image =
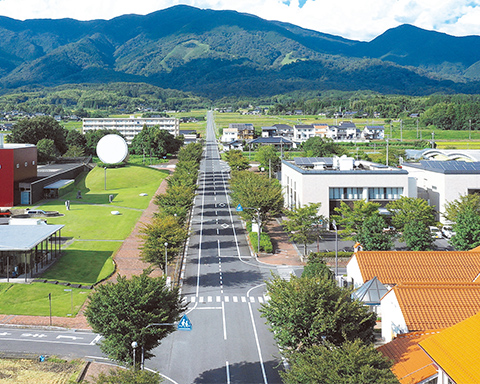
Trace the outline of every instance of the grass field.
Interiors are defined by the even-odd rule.
[[[77,360],[73,360],[69,362],[57,359],[53,359],[42,362],[38,362],[38,360],[16,359],[0,359],[0,384],[6,383],[27,384],[37,383],[48,384],[66,384],[75,382],[82,368],[84,363]]]
[[[73,315],[75,315],[81,307],[90,293],[90,290],[67,287],[59,285],[44,283],[20,284],[22,283],[0,283],[0,313],[5,314],[45,316],[49,316],[50,305],[49,298],[49,294],[51,294],[52,300],[52,316],[66,317],[68,313],[71,314],[71,300],[73,296]],[[63,289],[72,289],[72,292],[67,292]]]
[[[58,211],[65,215],[48,219],[48,224],[65,224],[61,237],[71,237],[74,243],[62,250],[63,256],[40,277],[47,279],[86,285],[92,285],[110,276],[114,271],[113,255],[119,248],[124,240],[131,232],[134,226],[154,195],[162,180],[167,176],[167,172],[143,166],[129,165],[124,167],[107,170],[107,189],[105,190],[104,170],[97,167],[79,180],[74,191],[58,200],[49,201],[39,205],[41,209]],[[46,283],[35,283],[31,284],[0,284],[0,313],[44,316],[49,314],[48,294],[52,292],[52,307],[54,316],[66,316],[71,313],[70,292],[63,292],[65,286]],[[76,313],[88,296],[90,290],[73,289],[74,313]],[[67,212],[64,202],[68,198],[71,202],[71,209]],[[77,189],[82,192],[82,199],[76,200]],[[115,197],[111,205],[108,201],[110,193]],[[113,215],[111,211],[119,211],[121,215]],[[145,192],[148,196],[139,196]]]

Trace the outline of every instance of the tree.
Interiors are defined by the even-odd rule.
[[[101,129],[99,130],[87,131],[85,135],[86,142],[86,146],[85,153],[88,155],[96,155],[96,148],[99,140],[103,137],[109,134],[115,134],[120,136],[124,138],[124,137],[118,130],[114,129]]]
[[[380,204],[372,202],[368,202],[365,200],[358,200],[353,202],[353,207],[350,207],[349,205],[342,201],[340,207],[336,207],[335,210],[339,215],[332,215],[331,219],[336,221],[336,225],[342,227],[342,228],[339,232],[343,239],[356,240],[363,227],[363,223],[370,217],[374,215],[379,215],[378,211]]]
[[[251,220],[257,218],[257,212],[259,212],[261,224],[268,222],[271,217],[281,212],[283,208],[283,197],[282,188],[277,179],[269,179],[266,175],[245,171],[241,171],[234,174],[230,180],[231,197],[234,205],[241,204],[245,211],[239,213],[246,219]]]
[[[304,245],[304,255],[306,255],[307,249],[307,244],[313,243],[319,235],[317,228],[318,225],[327,222],[324,216],[317,214],[322,203],[311,203],[299,208],[295,207],[291,210],[286,210],[285,214],[289,220],[284,221],[283,224],[291,239]]]
[[[302,149],[304,150],[307,157],[324,157],[336,155],[341,155],[343,152],[341,148],[331,139],[316,136],[310,138],[303,144]]]
[[[458,213],[456,217],[456,224],[452,225],[456,234],[451,238],[450,243],[458,250],[470,250],[480,245],[480,217],[476,211],[473,208],[469,207]]]
[[[193,204],[193,200],[195,196],[195,191],[192,186],[171,185],[164,194],[159,194],[155,196],[154,203],[159,206],[160,209],[167,214],[181,218],[182,224]]]
[[[373,342],[374,338],[373,328],[376,322],[376,315],[370,312],[359,302],[351,300],[351,290],[338,287],[334,281],[320,277],[314,278],[303,277],[299,278],[292,275],[289,282],[277,276],[267,282],[267,289],[270,299],[267,303],[263,304],[260,311],[267,320],[277,342],[282,349],[289,350],[301,349],[320,344],[325,340],[336,345],[341,345],[344,341],[358,338],[366,342]]]
[[[360,383],[365,384],[398,384],[398,380],[389,368],[393,365],[388,359],[375,349],[374,345],[370,344],[366,345],[359,340],[347,341],[340,346],[336,346],[330,343],[308,347],[305,351],[293,351],[287,354],[290,369],[280,372],[285,384],[356,384]]]
[[[70,129],[66,135],[66,143],[68,147],[69,148],[73,146],[77,146],[83,150],[85,150],[86,146],[86,139],[84,135],[78,131],[74,129]]]
[[[234,171],[238,171],[245,170],[250,168],[249,160],[244,156],[242,151],[238,150],[230,150],[225,153],[225,157],[227,162],[229,165],[231,170]]]
[[[423,222],[414,220],[406,223],[403,229],[402,237],[406,244],[409,250],[416,251],[422,251],[431,250],[434,239],[430,230]]]
[[[269,172],[277,172],[280,168],[281,160],[274,146],[270,145],[261,146],[257,150],[255,156],[255,160],[259,162],[261,167],[262,167]]]
[[[143,129],[133,138],[131,145],[132,153],[140,155],[144,154],[148,156],[152,155],[158,158],[165,156],[169,153],[176,153],[180,148],[182,143],[181,139],[177,139],[167,131],[156,126],[154,127],[144,125]]]
[[[385,220],[379,215],[373,215],[368,217],[363,224],[362,229],[356,238],[358,242],[362,244],[364,250],[369,251],[377,250],[380,251],[390,250],[393,246],[392,237],[392,233],[389,231],[384,231],[386,224]]]
[[[167,263],[175,258],[175,257],[182,249],[184,243],[188,236],[188,231],[181,224],[178,217],[165,214],[156,216],[153,220],[142,229],[143,237],[144,241],[141,250],[142,258],[147,262],[155,264],[165,271],[165,250],[167,253]],[[167,249],[165,249],[165,243],[167,243]]]
[[[418,221],[427,226],[431,226],[435,225],[435,212],[434,207],[429,206],[425,199],[401,196],[400,199],[392,201],[385,206],[392,213],[392,223],[398,231],[403,231],[405,224],[412,221]]]
[[[94,332],[101,334],[104,338],[100,345],[101,350],[111,359],[125,363],[132,364],[132,342],[137,342],[140,347],[144,347],[145,358],[149,358],[154,356],[150,351],[158,346],[163,338],[174,331],[175,327],[170,325],[146,328],[151,323],[173,323],[179,320],[181,314],[186,308],[180,296],[177,288],[171,288],[167,287],[165,278],[153,278],[149,276],[151,269],[147,269],[139,276],[132,276],[131,280],[119,275],[116,283],[107,282],[106,284],[99,285],[91,296],[85,312],[86,317]],[[135,364],[140,362],[141,354],[137,353]]]
[[[202,157],[203,151],[203,146],[199,143],[189,143],[189,144],[181,148],[178,153],[177,158],[179,162],[188,161],[193,161],[197,163],[199,163]]]
[[[47,116],[41,116],[30,119],[26,118],[21,120],[14,125],[11,133],[9,136],[9,142],[16,143],[24,143],[37,144],[40,140],[45,139],[53,140],[56,150],[60,154],[67,152],[66,135],[66,131],[53,117]]]
[[[445,205],[445,210],[444,217],[448,220],[452,222],[456,222],[458,215],[464,212],[468,209],[471,209],[479,215],[480,215],[480,194],[475,193],[471,194],[462,195],[457,199],[451,202],[447,202]]]
[[[305,278],[318,278],[329,279],[333,278],[332,272],[325,262],[325,261],[319,258],[312,258],[314,259],[309,258],[307,263],[304,268],[301,276]]]
[[[163,381],[161,377],[158,373],[146,370],[128,370],[119,368],[117,369],[111,369],[108,374],[100,373],[94,380],[94,384],[158,384]]]
[[[57,149],[53,140],[49,139],[42,139],[38,141],[37,146],[38,162],[42,163],[47,162],[54,160],[57,156]]]
[[[63,156],[66,157],[80,157],[84,156],[84,149],[81,148],[75,145],[72,145],[71,147],[70,145],[67,151]]]

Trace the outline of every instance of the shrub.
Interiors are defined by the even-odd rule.
[[[270,237],[267,233],[261,233],[260,240],[260,251],[263,251],[268,253],[272,253],[273,251],[273,246]],[[252,244],[254,251],[255,249],[258,253],[258,236],[257,232],[250,232],[249,235],[250,240]]]

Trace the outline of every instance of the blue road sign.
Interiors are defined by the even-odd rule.
[[[192,329],[192,324],[186,315],[183,315],[183,316],[179,322],[177,328],[178,330],[191,331]]]
[[[238,204],[237,208],[236,206],[236,211],[243,211],[243,206],[242,208],[241,204]]]

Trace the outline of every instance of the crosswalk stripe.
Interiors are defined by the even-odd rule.
[[[262,297],[258,297],[258,299],[259,303],[263,303],[263,298]]]
[[[229,296],[225,296],[224,299],[225,302],[229,302]]]
[[[241,299],[242,302],[246,302],[246,298],[242,296]]]
[[[220,296],[216,296],[216,302],[220,302],[221,301],[221,297]]]
[[[212,296],[208,296],[207,302],[208,300],[208,302],[212,302],[213,301]]]
[[[183,297],[183,301],[186,303],[190,302],[193,303],[197,302],[202,303],[206,302],[210,303],[214,302],[219,303],[223,302],[227,303],[231,302],[236,303],[240,302],[245,303],[249,302],[254,304],[257,300],[259,304],[260,303],[268,302],[270,299],[270,297],[266,295],[257,297],[253,296],[247,296],[249,297],[241,296],[242,297],[234,296],[231,297],[227,295],[225,296],[207,296],[206,298],[202,296],[197,297],[195,296],[187,296]]]
[[[255,299],[252,295],[250,298],[250,302],[254,303],[255,301]]]
[[[237,296],[233,296],[233,300],[236,304],[238,301],[238,297]]]

